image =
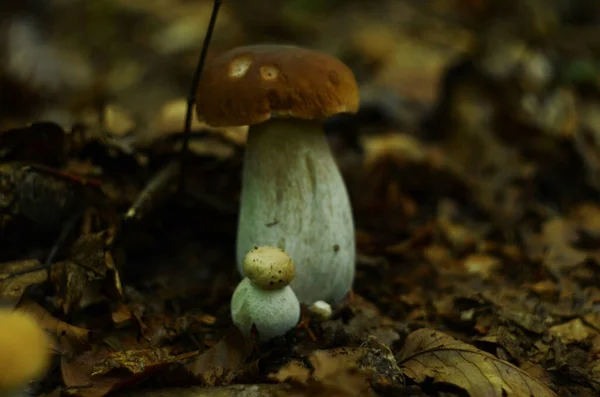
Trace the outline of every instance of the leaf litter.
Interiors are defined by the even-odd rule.
[[[55,365],[33,394],[99,397],[108,395],[205,396],[593,396],[600,393],[600,291],[598,287],[600,227],[598,141],[598,69],[600,9],[594,1],[569,2],[529,0],[515,5],[497,0],[416,2],[410,0],[327,2],[267,0],[261,3],[226,1],[207,58],[234,46],[280,38],[337,55],[353,69],[361,86],[362,106],[357,115],[327,120],[326,132],[350,192],[355,214],[358,257],[353,299],[335,306],[331,319],[311,318],[308,324],[262,346],[241,336],[229,319],[229,300],[239,278],[234,265],[235,235],[246,128],[212,128],[194,119],[185,195],[177,194],[186,91],[212,1],[108,1],[100,8],[79,0],[42,6],[35,0],[14,6],[1,17],[7,65],[0,74],[0,303],[32,314],[53,337]],[[40,39],[23,41],[32,30]],[[80,27],[82,12],[88,28]]]

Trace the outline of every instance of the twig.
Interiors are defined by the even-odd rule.
[[[189,157],[189,144],[193,111],[196,99],[196,91],[203,69],[209,45],[211,40],[219,10],[223,0],[214,0],[214,2],[211,16],[204,41],[200,57],[195,71],[192,80],[187,100],[187,108],[184,129],[184,137],[181,152],[181,167],[179,185],[179,192],[183,193],[185,189],[185,175],[188,157]]]

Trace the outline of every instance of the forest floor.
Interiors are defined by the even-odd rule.
[[[512,8],[499,1],[383,1],[378,9],[364,1],[336,2],[322,9],[309,2],[268,1],[251,13],[251,2],[225,1],[208,58],[235,45],[267,41],[271,37],[319,49],[337,56],[353,69],[361,86],[362,108],[356,115],[329,120],[325,129],[349,190],[354,211],[358,254],[353,299],[335,306],[330,320],[311,319],[306,329],[301,327],[264,345],[243,337],[231,323],[229,301],[240,278],[235,265],[235,239],[246,128],[212,128],[195,121],[184,194],[177,191],[186,88],[200,49],[202,35],[190,44],[164,39],[168,32],[196,32],[190,26],[206,27],[212,2],[107,1],[113,8],[91,10],[87,46],[66,40],[69,32],[58,32],[53,40],[75,49],[82,62],[101,67],[92,73],[92,83],[66,87],[64,96],[45,92],[40,75],[26,78],[6,68],[0,75],[0,298],[5,305],[32,313],[55,338],[54,367],[32,391],[39,395],[97,397],[113,394],[198,397],[211,396],[596,396],[600,394],[600,10],[594,1],[575,4],[530,0]],[[112,37],[137,17],[135,45]],[[77,2],[57,12],[57,19],[76,16]],[[69,76],[90,76],[69,63]],[[107,20],[124,22],[111,30],[100,29]],[[110,53],[99,62],[99,48]]]

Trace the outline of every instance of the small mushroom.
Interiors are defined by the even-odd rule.
[[[255,285],[264,290],[274,290],[279,289],[290,284],[295,275],[295,267],[294,263],[288,254],[281,249],[266,246],[262,247],[257,247],[248,252],[244,259],[243,265],[244,273]]]
[[[311,305],[308,309],[308,311],[320,320],[325,321],[330,319],[332,315],[332,308],[330,304],[326,302],[322,301],[318,301]]]
[[[18,311],[11,311],[7,309],[0,309],[0,396],[15,396],[24,393],[29,382],[36,380],[44,375],[49,366],[51,341],[49,337],[36,321],[36,320],[26,313]]]
[[[273,247],[257,247],[249,252],[244,259],[244,268],[247,275],[239,284],[233,294],[231,302],[231,314],[233,322],[242,332],[247,337],[249,337],[253,324],[256,328],[260,341],[266,341],[278,336],[283,335],[296,326],[300,318],[300,304],[294,292],[289,285],[294,276],[294,264],[290,257],[281,249]]]
[[[205,69],[198,87],[196,107],[198,118],[215,127],[249,125],[248,138],[243,167],[243,177],[237,239],[237,263],[239,271],[244,275],[243,257],[255,246],[268,245],[283,248],[296,262],[296,275],[291,286],[301,302],[309,305],[319,300],[334,302],[342,300],[352,287],[355,271],[355,242],[352,210],[346,187],[331,151],[323,129],[323,123],[326,118],[341,113],[353,113],[358,110],[359,100],[357,83],[351,70],[339,60],[323,53],[293,46],[279,45],[256,45],[233,49],[215,58]]]

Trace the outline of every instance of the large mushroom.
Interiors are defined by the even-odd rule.
[[[235,48],[215,58],[205,69],[197,91],[197,117],[214,127],[249,125],[249,130],[243,168],[243,177],[237,240],[237,262],[239,271],[243,274],[243,258],[253,247],[267,245],[279,247],[289,253],[296,265],[296,276],[291,286],[302,303],[311,304],[319,300],[334,302],[341,300],[351,289],[355,271],[355,242],[352,210],[346,187],[331,151],[323,129],[323,119],[341,113],[355,113],[360,105],[356,80],[351,70],[339,60],[323,53],[293,46],[279,45],[258,45]]]

